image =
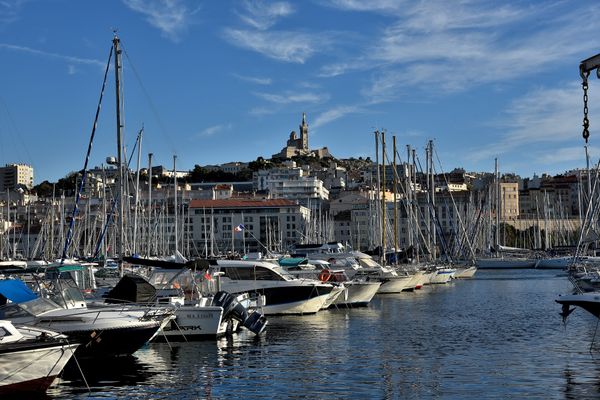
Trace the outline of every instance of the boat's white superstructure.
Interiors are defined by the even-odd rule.
[[[322,309],[328,300],[333,289],[332,285],[312,280],[296,279],[279,266],[269,262],[236,260],[218,260],[210,267],[211,275],[218,275],[220,288],[225,291],[233,294],[246,293],[264,296],[265,304],[262,308],[264,315],[283,314],[310,314],[315,313]]]

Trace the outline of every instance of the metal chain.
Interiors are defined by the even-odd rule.
[[[589,133],[589,125],[590,125],[588,117],[588,84],[587,77],[589,73],[585,75],[582,83],[583,93],[583,101],[584,105],[583,112],[584,116],[583,117],[583,131],[582,135],[586,142],[586,144],[588,143]]]

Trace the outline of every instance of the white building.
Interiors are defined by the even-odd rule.
[[[292,244],[299,243],[305,232],[310,216],[310,209],[285,199],[269,199],[265,200],[247,199],[220,199],[218,200],[192,200],[190,204],[190,211],[192,226],[192,236],[195,246],[201,254],[213,255],[226,253],[232,251],[243,253],[248,252],[259,252],[282,251],[290,248]]]
[[[329,191],[324,185],[323,181],[315,177],[309,176],[306,171],[301,168],[295,166],[290,168],[279,168],[268,170],[261,170],[256,173],[254,177],[255,187],[259,190],[263,190],[268,191],[271,198],[280,198],[298,201],[301,204],[310,208],[318,208],[322,202],[329,200]]]
[[[25,164],[6,164],[5,167],[0,167],[0,191],[15,190],[20,185],[29,189],[33,188],[34,176],[32,166]]]

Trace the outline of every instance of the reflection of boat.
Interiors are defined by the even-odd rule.
[[[63,335],[51,331],[22,326],[15,327],[10,321],[0,320],[0,395],[4,395],[20,393],[44,393],[61,372],[79,344],[70,344]]]

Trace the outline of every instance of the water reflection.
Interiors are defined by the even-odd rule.
[[[116,361],[107,366],[99,366],[86,376],[91,387],[90,397],[169,398],[357,398],[560,398],[575,399],[600,397],[600,361],[590,356],[589,348],[596,326],[596,319],[581,312],[572,313],[566,328],[562,324],[554,297],[569,290],[569,282],[550,271],[483,271],[475,280],[425,288],[417,292],[377,296],[370,306],[365,308],[332,310],[305,317],[271,317],[264,336],[240,335],[215,341],[149,345],[130,358]],[[49,397],[74,397],[87,398],[88,394],[80,378],[65,376],[65,384],[50,391]]]

